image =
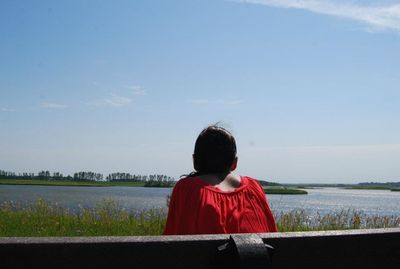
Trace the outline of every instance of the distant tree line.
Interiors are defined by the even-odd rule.
[[[41,171],[36,174],[31,172],[29,173],[19,173],[11,172],[0,170],[0,178],[7,179],[33,179],[56,180],[61,180],[84,181],[102,181],[125,182],[145,182],[145,186],[173,186],[174,178],[164,175],[155,174],[153,175],[136,175],[128,173],[120,173],[120,172],[108,174],[105,178],[102,173],[97,173],[89,171],[74,172],[73,176],[68,175],[66,176],[59,172]]]
[[[361,182],[357,185],[363,186],[380,187],[378,186],[387,187],[395,187],[399,188],[400,186],[400,182],[368,182]]]
[[[82,171],[84,172],[75,172],[73,178],[73,180],[80,181],[103,181],[103,175],[100,173],[90,172],[86,172]]]
[[[150,175],[148,179],[145,180],[145,187],[169,187],[174,185],[174,179],[165,175]]]
[[[106,178],[107,181],[115,181],[122,182],[126,181],[133,182],[146,181],[148,177],[147,175],[133,175],[129,173],[122,173],[116,172],[118,173],[113,173],[109,174]]]

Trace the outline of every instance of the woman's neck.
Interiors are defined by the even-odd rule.
[[[240,176],[235,174],[232,172],[229,172],[225,173],[214,173],[199,175],[198,178],[199,178],[206,183],[215,187],[223,191],[233,191],[241,185],[241,181]]]

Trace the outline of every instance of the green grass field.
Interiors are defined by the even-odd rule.
[[[284,232],[301,231],[335,230],[356,229],[368,229],[385,228],[400,227],[400,216],[395,216],[367,215],[359,211],[350,209],[333,212],[325,215],[316,214],[318,215],[312,219],[304,210],[296,210],[286,213],[275,214],[276,221],[278,225],[279,230]]]
[[[151,210],[134,214],[130,214],[118,205],[115,201],[109,200],[105,200],[98,204],[96,208],[90,209],[83,208],[77,213],[73,213],[63,208],[48,203],[42,199],[38,199],[35,204],[21,207],[12,203],[3,203],[0,208],[0,236],[97,236],[126,235],[158,235],[162,233],[165,223],[165,213],[160,210]]]
[[[73,213],[63,208],[48,203],[42,199],[38,199],[35,204],[22,206],[9,202],[0,205],[0,237],[19,236],[122,236],[145,235],[160,235],[163,231],[166,219],[166,213],[162,210],[150,210],[133,214],[129,213],[112,200],[105,200],[98,204],[96,208],[88,209],[82,208],[79,212]],[[369,216],[353,210],[344,210],[325,215],[312,218],[300,209],[287,213],[274,212],[279,231],[283,232],[298,231],[333,230],[368,228],[400,227],[400,216]]]

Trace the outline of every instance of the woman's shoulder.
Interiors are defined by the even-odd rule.
[[[248,176],[241,176],[241,180],[242,180],[248,184],[253,184],[260,185],[260,184],[259,180],[256,179],[252,177]]]
[[[262,186],[259,180],[255,178],[248,176],[241,176],[242,180],[244,180],[245,184],[250,188],[254,190],[261,191],[264,193],[263,190]]]

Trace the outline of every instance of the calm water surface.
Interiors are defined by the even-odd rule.
[[[34,186],[0,185],[0,202],[9,201],[13,201],[19,203],[31,203],[40,198],[52,203],[56,203],[64,207],[75,210],[81,207],[94,207],[100,202],[105,199],[111,199],[116,201],[123,207],[131,211],[140,211],[153,208],[166,208],[166,196],[170,194],[172,189],[168,188],[121,187],[70,187],[48,186]],[[360,210],[367,214],[390,215],[400,215],[400,192],[393,192],[381,190],[349,190],[333,188],[324,188],[320,189],[308,189],[308,195],[268,195],[268,200],[273,211],[278,212],[285,212],[297,209],[302,209],[314,216],[318,212],[322,214],[350,209]]]

